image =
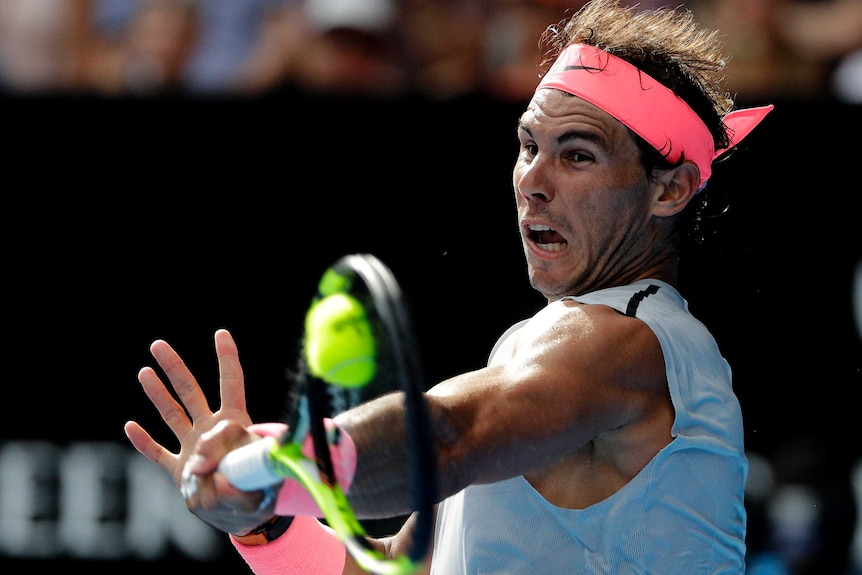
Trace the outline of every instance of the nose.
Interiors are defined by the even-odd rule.
[[[538,154],[528,163],[519,161],[514,170],[514,185],[518,195],[531,202],[550,202],[553,198],[553,189],[547,177],[547,168],[543,165],[544,161]]]

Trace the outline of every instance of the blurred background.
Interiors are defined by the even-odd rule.
[[[3,274],[7,297],[6,389],[0,438],[0,567],[6,575],[43,567],[82,567],[92,572],[131,572],[178,566],[201,572],[248,572],[225,538],[191,516],[168,478],[129,447],[121,430],[124,421],[135,418],[172,447],[171,437],[135,381],[151,341],[162,337],[177,348],[217,404],[217,373],[211,334],[220,327],[230,328],[238,342],[249,385],[249,408],[256,421],[279,419],[305,307],[321,271],[344,253],[371,252],[393,267],[411,301],[430,382],[483,365],[497,335],[544,304],[527,282],[516,226],[510,176],[517,148],[515,123],[536,85],[537,40],[541,32],[583,3],[548,0],[0,0],[0,106],[4,139]],[[740,106],[775,103],[775,110],[732,158],[716,165],[709,192],[731,205],[726,215],[704,223],[706,242],[688,248],[680,286],[693,311],[712,329],[731,364],[745,415],[751,473],[748,489],[750,575],[862,575],[862,463],[857,398],[862,382],[862,204],[858,173],[862,119],[862,0],[700,0],[682,3],[705,24],[720,30],[733,57],[727,68],[728,85]]]

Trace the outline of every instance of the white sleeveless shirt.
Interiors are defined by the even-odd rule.
[[[744,453],[741,409],[731,385],[731,370],[706,327],[689,313],[688,305],[675,288],[661,281],[645,280],[630,285],[606,289],[571,298],[584,304],[603,304],[643,320],[658,337],[664,356],[669,390],[676,414],[672,430],[673,440],[656,455],[639,474],[612,496],[584,509],[558,508],[547,501],[521,476],[491,484],[470,486],[440,503],[436,525],[432,575],[571,575],[741,575],[744,571],[746,518],[742,495],[749,467]],[[499,348],[529,320],[521,321],[505,332],[494,347],[488,364],[493,364]]]

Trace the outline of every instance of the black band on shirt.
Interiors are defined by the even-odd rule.
[[[644,298],[655,293],[659,290],[659,286],[650,284],[645,290],[642,290],[634,294],[629,301],[625,315],[631,317],[636,317],[636,312],[639,305]]]

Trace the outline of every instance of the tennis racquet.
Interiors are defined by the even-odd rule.
[[[346,386],[334,384],[312,374],[305,354],[300,354],[297,380],[288,397],[288,429],[281,438],[266,438],[228,453],[218,468],[234,486],[247,491],[262,489],[280,482],[289,477],[299,481],[309,492],[323,513],[326,523],[333,529],[360,566],[368,572],[384,575],[402,575],[414,572],[419,568],[429,548],[433,526],[433,509],[437,493],[437,476],[427,408],[424,396],[424,375],[414,330],[400,287],[390,269],[371,254],[355,254],[342,257],[326,270],[321,278],[310,309],[333,294],[346,294],[362,305],[374,342],[373,376],[366,384]],[[410,551],[402,557],[388,558],[370,546],[366,538],[367,532],[350,507],[346,495],[337,482],[328,445],[337,439],[328,436],[324,419],[386,393],[399,390],[404,393],[406,426],[408,434],[414,509],[419,513]],[[312,436],[315,454],[315,462],[302,455],[302,443],[308,433]]]

